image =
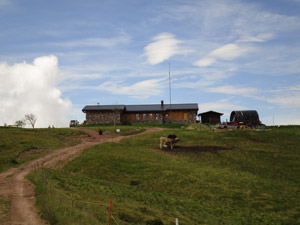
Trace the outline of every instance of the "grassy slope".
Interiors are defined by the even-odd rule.
[[[111,125],[97,125],[91,126],[83,125],[85,126],[80,126],[89,129],[91,129],[97,131],[101,130],[106,134],[117,135],[121,135],[123,136],[135,134],[145,131],[145,130],[143,127],[139,126],[134,126],[116,125],[115,127]],[[115,131],[116,129],[120,129],[120,132],[116,133]]]
[[[0,127],[0,172],[12,167],[15,167],[23,163],[38,157],[54,149],[62,147],[74,145],[80,142],[74,138],[74,136],[79,135],[84,133],[76,130],[66,129],[30,129],[12,128],[8,128]]]
[[[148,123],[150,124],[136,123],[131,123],[133,124],[123,125],[116,125],[115,127],[112,125],[81,125],[78,127],[83,127],[89,129],[91,129],[97,131],[101,130],[105,133],[111,134],[114,135],[120,135],[124,136],[131,135],[135,134],[140,133],[146,130],[146,128],[156,127],[167,128],[167,129],[176,128],[186,127],[186,126],[179,124],[154,124]],[[115,129],[120,129],[120,132],[118,133],[115,132]]]
[[[86,203],[80,201],[99,202],[106,205],[111,198],[113,202],[113,215],[119,224],[154,224],[154,218],[159,220],[166,224],[174,224],[175,217],[182,224],[300,224],[300,203],[299,199],[300,187],[300,127],[282,127],[268,131],[237,131],[222,133],[203,131],[177,129],[125,139],[120,143],[108,143],[90,148],[83,152],[80,157],[66,165],[62,171],[50,170],[45,170],[50,184],[54,186],[50,192],[45,193],[40,173],[32,174],[29,178],[37,185],[38,205],[42,210],[43,216],[54,224],[107,224],[108,207]],[[187,153],[172,153],[158,150],[158,144],[159,136],[174,133],[181,139],[180,146],[225,146],[233,150],[218,151],[217,155],[209,152]],[[76,199],[70,220],[70,199],[66,196],[71,196]]]
[[[39,157],[45,154],[54,149],[62,147],[71,146],[80,142],[73,137],[84,134],[84,133],[79,131],[68,129],[26,129],[16,128],[0,127],[0,173],[12,167],[16,167],[23,163]],[[0,223],[8,220],[9,204],[10,199],[5,197],[0,197]]]

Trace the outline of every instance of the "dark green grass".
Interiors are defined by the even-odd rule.
[[[10,199],[9,197],[1,196],[0,199],[0,224],[5,224],[9,219],[9,205]]]
[[[62,147],[74,145],[80,142],[76,139],[73,137],[84,134],[84,133],[76,130],[59,128],[60,129],[33,129],[11,128],[6,128],[2,127],[0,130],[0,172],[12,167],[15,167],[23,163],[38,157],[54,149]]]
[[[168,123],[164,124],[144,123],[146,124],[140,123],[131,123],[129,124],[112,126],[114,125],[81,125],[78,127],[83,127],[89,129],[91,129],[97,131],[101,130],[105,133],[113,135],[117,135],[126,136],[135,134],[140,133],[144,131],[148,128],[154,128],[156,127],[168,129],[183,129],[187,127],[189,125],[183,124],[174,124]],[[118,134],[115,129],[119,129],[120,131]],[[207,126],[203,125],[201,125],[205,127]]]
[[[184,128],[188,126],[187,124],[182,124],[166,123],[162,124],[148,123],[132,123],[131,126],[138,127],[152,127],[169,128],[174,128],[172,129],[180,128]]]
[[[145,131],[145,128],[141,127],[136,127],[129,125],[116,125],[115,127],[112,125],[85,125],[79,127],[83,127],[87,129],[91,129],[96,131],[98,132],[99,130],[104,131],[102,132],[106,134],[115,135],[126,136],[136,134]],[[120,130],[120,132],[116,132],[116,128]]]
[[[180,128],[184,128],[188,126],[187,124],[177,124],[167,123],[163,124],[147,123],[129,123],[125,125],[116,125],[116,128],[119,129],[126,131],[128,130],[132,130],[144,128],[151,128],[155,127],[166,128],[174,128],[172,129]],[[105,130],[107,131],[114,132],[114,126],[110,124],[108,125],[81,125],[78,127],[83,127],[96,129],[100,128],[105,131]]]
[[[49,184],[53,185],[52,198],[49,192],[45,193],[41,173],[33,174],[29,177],[37,186],[38,200],[37,204],[41,208],[43,217],[53,224],[108,224],[108,201],[113,200],[113,214],[119,224],[154,224],[153,220],[161,221],[165,224],[175,224],[175,218],[179,218],[179,223],[188,225],[195,224],[300,224],[300,218],[300,146],[300,127],[284,127],[263,131],[249,131],[215,132],[177,129],[125,139],[120,143],[108,143],[87,149],[77,158],[68,164],[61,170],[45,170]],[[160,136],[165,136],[170,133],[175,133],[180,139],[179,146],[199,146],[206,149],[217,147],[227,149],[211,152],[179,152],[161,151],[158,147]],[[70,201],[67,196],[72,196],[79,202],[73,209],[72,217],[68,214],[70,210]],[[97,202],[107,206],[99,206],[89,203],[84,204],[79,201]]]

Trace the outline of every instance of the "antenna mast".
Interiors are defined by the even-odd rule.
[[[169,63],[169,91],[170,105],[170,120],[171,118],[172,113],[171,115],[172,112],[171,97],[171,82],[170,67],[170,60]]]

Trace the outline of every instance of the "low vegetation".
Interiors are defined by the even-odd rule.
[[[168,225],[175,224],[175,218],[179,218],[179,224],[300,224],[300,202],[299,198],[300,188],[300,127],[294,126],[268,129],[264,131],[249,131],[213,132],[206,129],[177,128],[166,130],[156,133],[133,137],[124,140],[120,143],[107,143],[86,149],[79,157],[69,163],[59,170],[48,169],[40,170],[30,175],[29,179],[36,185],[37,205],[41,211],[41,216],[52,224],[108,224],[109,200],[112,200],[112,224],[123,224]],[[159,150],[159,136],[166,136],[171,133],[176,134],[180,141],[174,151],[166,150]]]
[[[145,131],[145,130],[146,129],[141,126],[123,125],[115,125],[117,126],[109,125],[94,125],[92,126],[82,125],[78,127],[83,127],[87,129],[91,129],[97,131],[97,132],[102,130],[103,134],[116,135],[124,136],[136,134]]]
[[[4,222],[8,221],[9,217],[9,206],[10,198],[5,196],[0,196],[0,224],[4,223]]]
[[[83,135],[84,133],[80,131],[69,129],[28,129],[5,127],[0,127],[0,172],[12,167],[16,167],[23,163],[38,157],[45,154],[54,149],[74,145],[79,143],[78,139],[74,138],[74,136]]]
[[[94,130],[98,132],[100,130],[107,134],[114,135],[118,135],[125,136],[140,133],[146,130],[146,128],[152,128],[157,127],[169,129],[180,128],[186,128],[187,126],[188,125],[174,124],[150,124],[136,123],[132,123],[134,124],[120,125],[115,125],[117,126],[109,125],[81,125],[78,127],[83,127],[85,128]],[[120,130],[117,133],[116,130]]]

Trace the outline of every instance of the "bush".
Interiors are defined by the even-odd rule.
[[[146,223],[146,225],[163,225],[163,222],[159,219],[155,219],[153,220],[148,220]]]

